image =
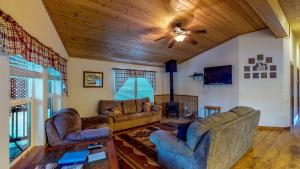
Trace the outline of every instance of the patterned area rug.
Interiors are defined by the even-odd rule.
[[[123,169],[161,169],[157,162],[157,154],[155,149],[155,145],[150,142],[149,138],[151,134],[155,131],[160,129],[172,132],[176,134],[178,123],[160,123],[140,128],[134,129],[119,133],[114,136],[114,141],[117,152],[119,159],[120,168]]]

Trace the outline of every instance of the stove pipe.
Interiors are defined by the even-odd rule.
[[[166,67],[166,72],[169,72],[170,74],[170,102],[173,102],[174,100],[174,84],[173,73],[176,72],[177,72],[177,61],[175,60],[169,60],[169,61],[165,63]]]

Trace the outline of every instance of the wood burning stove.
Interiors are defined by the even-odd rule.
[[[179,103],[174,101],[174,86],[173,73],[176,72],[177,72],[177,61],[175,60],[171,60],[165,63],[166,67],[166,72],[169,72],[170,76],[170,101],[166,103],[166,116],[168,119],[169,115],[170,114],[175,114],[178,119],[179,117]]]

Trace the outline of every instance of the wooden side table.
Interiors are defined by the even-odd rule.
[[[221,107],[219,106],[206,105],[204,108],[205,108],[205,117],[207,117],[211,115],[211,111],[214,111],[216,113],[221,113]]]

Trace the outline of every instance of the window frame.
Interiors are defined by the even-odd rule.
[[[10,66],[9,64],[10,72],[10,79],[13,78],[26,78],[28,85],[28,94],[27,98],[20,98],[14,99],[10,98],[9,108],[10,112],[9,117],[12,118],[12,111],[11,113],[12,108],[16,107],[17,106],[27,105],[28,107],[27,116],[26,121],[27,128],[28,146],[24,149],[21,150],[22,152],[12,160],[10,160],[10,165],[12,165],[16,163],[19,159],[31,149],[33,140],[34,139],[32,133],[33,120],[34,100],[35,84],[34,79],[41,79],[42,77],[43,69],[41,66],[37,65],[33,65],[34,69],[40,69],[38,70],[28,70],[28,67],[27,67],[23,69],[17,66],[20,66],[16,64],[16,60],[21,59],[18,61],[28,64],[27,66],[32,63],[30,63],[17,56],[11,56],[10,55],[9,60]],[[9,129],[9,138],[10,136],[10,131],[11,133],[10,127],[12,128],[15,126],[10,126]],[[11,91],[11,84],[10,87],[10,93]],[[23,117],[23,120],[25,120],[25,117]],[[17,147],[20,145],[16,145]],[[14,124],[9,124],[12,125]],[[16,131],[11,131],[14,132]]]
[[[49,118],[53,116],[57,110],[61,109],[62,105],[62,96],[63,92],[62,87],[63,89],[63,83],[61,78],[61,74],[57,71],[52,68],[48,68],[46,72],[47,72],[47,111],[47,117]],[[59,74],[58,76],[54,75],[52,75],[48,72],[52,71],[56,72],[54,74],[58,73]],[[49,93],[49,81],[52,86],[52,90],[51,93]],[[53,100],[51,101],[50,112],[49,110],[49,100]]]

